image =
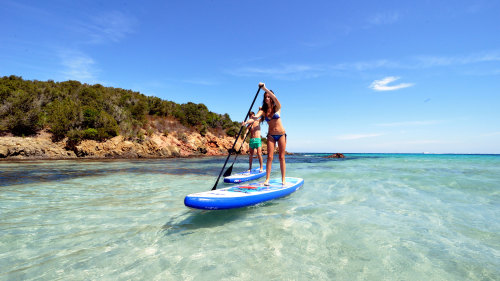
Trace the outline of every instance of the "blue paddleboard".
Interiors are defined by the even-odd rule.
[[[224,182],[227,183],[238,183],[252,180],[260,178],[266,175],[266,168],[267,167],[263,166],[263,172],[260,172],[260,168],[255,168],[250,171],[251,172],[247,171],[229,176],[224,178]]]
[[[219,190],[209,191],[191,194],[186,196],[183,203],[188,207],[192,208],[208,210],[216,210],[237,208],[249,206],[274,199],[289,195],[303,186],[304,180],[300,178],[286,177],[286,184],[282,185],[281,178],[269,180],[269,186],[264,186],[263,182],[257,183],[253,183],[225,188]]]

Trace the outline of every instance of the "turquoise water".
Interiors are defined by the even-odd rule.
[[[305,178],[304,187],[290,196],[248,208],[222,211],[203,211],[187,209],[183,204],[184,195],[212,189],[225,158],[99,161],[0,162],[0,280],[500,280],[500,156],[474,155],[347,154],[347,159],[324,159],[322,154],[298,154],[287,157],[287,176]],[[232,171],[239,172],[247,167],[247,157],[239,157]],[[279,164],[275,160],[273,177],[279,177]],[[229,186],[220,181],[219,187]]]

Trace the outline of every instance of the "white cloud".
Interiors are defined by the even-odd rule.
[[[126,15],[118,11],[112,11],[102,13],[94,16],[89,19],[81,20],[68,27],[73,30],[71,31],[81,33],[86,43],[95,44],[102,44],[108,42],[117,42],[124,38],[127,34],[133,32],[133,27],[136,21],[134,17]],[[64,67],[62,71],[63,79],[69,79],[89,83],[98,83],[97,79],[97,75],[99,71],[96,67],[96,62],[93,58],[79,50],[83,42],[79,42],[74,49],[60,49],[56,51],[61,59],[61,63]]]
[[[325,67],[320,65],[293,64],[283,64],[282,66],[265,68],[261,67],[245,67],[234,70],[229,71],[230,74],[237,76],[268,76],[275,77],[283,79],[289,79],[306,78],[317,77],[325,74]]]
[[[338,140],[353,140],[367,138],[369,138],[381,136],[384,134],[377,133],[373,133],[371,134],[350,134],[338,136],[337,137]]]
[[[281,67],[267,68],[261,68],[251,67],[243,68],[239,70],[242,73],[265,74],[263,75],[283,75],[300,73],[317,70],[319,66],[305,65],[294,64],[296,65],[289,64],[286,64]]]
[[[136,19],[132,16],[124,14],[118,11],[111,11],[94,16],[88,21],[83,22],[83,21],[78,22],[73,28],[82,33],[89,38],[88,43],[97,44],[101,44],[110,41],[117,42],[124,38],[128,34],[133,32],[133,28],[136,23]]]
[[[480,136],[487,137],[496,136],[500,136],[500,132],[490,132],[492,133],[483,134]]]
[[[78,51],[72,50],[64,50],[59,53],[62,62],[61,62],[64,67],[63,73],[64,79],[76,80],[84,82],[91,82],[95,81],[96,77],[97,70],[94,68],[95,62],[92,58],[85,54]]]
[[[216,85],[218,84],[215,80],[205,79],[199,79],[196,78],[192,79],[185,79],[180,81],[185,83],[199,85],[208,86]]]
[[[331,75],[336,72],[355,71],[365,71],[384,67],[391,68],[397,68],[398,65],[386,60],[374,60],[374,61],[343,63],[333,65],[321,64],[282,64],[281,66],[273,67],[244,67],[228,71],[231,75],[250,77],[264,75],[284,79],[307,78],[311,78],[328,75]]]
[[[340,74],[347,72],[354,72],[358,73],[375,69],[426,69],[436,67],[442,67],[458,65],[465,65],[481,63],[496,62],[500,61],[500,51],[492,51],[490,52],[475,53],[467,55],[446,57],[442,56],[419,56],[411,57],[400,60],[379,59],[364,61],[342,62],[335,64],[284,63],[280,65],[269,67],[258,66],[260,67],[248,66],[227,70],[228,73],[235,76],[254,77],[268,76],[280,79],[301,79]],[[387,77],[383,79],[375,81],[371,84],[370,88],[379,91],[386,91],[399,89],[414,86],[414,83],[404,83],[392,86],[386,85],[399,79],[399,77]],[[498,68],[484,73],[486,75],[498,75]],[[259,60],[259,58],[253,58],[251,61]]]
[[[397,22],[399,19],[399,13],[395,12],[386,12],[384,13],[378,13],[372,16],[367,20],[370,25],[376,25],[391,24]]]
[[[447,142],[440,140],[413,140],[409,141],[399,142],[396,144],[405,144],[412,145],[429,144],[442,144],[447,143]]]
[[[379,60],[365,61],[346,63],[341,63],[334,65],[332,65],[325,68],[333,70],[354,71],[364,71],[372,69],[383,68],[401,68],[399,64],[400,63],[393,62],[385,59],[381,59]]]
[[[399,77],[395,77],[391,76],[385,78],[381,80],[375,80],[370,86],[370,88],[376,91],[389,91],[396,90],[413,86],[415,84],[411,83],[402,83],[397,85],[389,86],[387,85],[390,83],[395,81],[399,79]]]
[[[417,66],[420,68],[426,68],[438,66],[461,65],[490,62],[496,62],[500,61],[500,53],[497,51],[493,52],[486,52],[466,55],[460,56],[420,56],[416,57],[417,61],[418,61]]]

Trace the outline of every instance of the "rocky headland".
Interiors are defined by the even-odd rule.
[[[182,157],[227,155],[228,150],[232,148],[235,138],[228,136],[221,130],[208,130],[204,136],[195,130],[185,127],[175,120],[170,120],[167,129],[167,134],[156,131],[145,131],[142,139],[131,141],[122,136],[117,136],[105,141],[85,140],[76,145],[68,146],[67,139],[54,142],[50,133],[46,129],[35,136],[28,137],[0,136],[0,159],[8,160],[21,159],[66,159],[89,158],[161,158]],[[247,154],[249,144],[245,142],[241,150],[241,154]],[[239,149],[241,144],[240,139],[234,149]]]

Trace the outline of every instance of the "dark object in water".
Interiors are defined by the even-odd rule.
[[[345,156],[341,153],[337,153],[330,155],[323,158],[345,158]]]

